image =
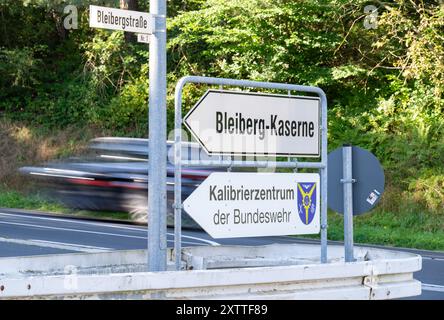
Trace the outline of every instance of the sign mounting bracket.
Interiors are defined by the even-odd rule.
[[[320,259],[321,263],[327,263],[327,99],[323,90],[317,87],[278,83],[231,79],[194,76],[187,76],[180,79],[176,85],[175,96],[175,118],[174,159],[175,171],[174,184],[175,204],[182,204],[181,179],[182,165],[191,166],[216,166],[224,168],[230,167],[264,167],[285,168],[292,169],[297,168],[301,169],[303,168],[316,169],[320,171],[320,200],[321,246]],[[320,118],[319,122],[320,130],[320,145],[319,162],[313,162],[254,160],[244,161],[221,158],[217,160],[186,160],[182,159],[182,94],[184,86],[190,83],[194,83],[228,87],[226,86],[271,89],[311,93],[317,95],[320,100]],[[181,220],[182,210],[177,206],[175,210],[175,220],[174,224],[175,232],[175,252],[176,268],[180,270],[181,252],[181,243],[180,239],[181,229]]]

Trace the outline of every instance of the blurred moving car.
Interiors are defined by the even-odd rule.
[[[142,221],[147,221],[148,158],[148,139],[103,137],[90,140],[87,154],[79,158],[70,158],[64,161],[47,163],[46,165],[37,167],[23,167],[19,169],[21,173],[32,177],[42,186],[50,197],[55,198],[71,208],[91,210],[110,211],[123,211],[131,213],[133,220]],[[193,191],[212,172],[225,170],[217,167],[184,167],[182,169],[182,200],[186,199]],[[172,205],[174,200],[174,163],[166,159],[167,163],[167,217],[168,225],[172,225],[174,220],[174,214]],[[182,159],[220,160],[219,156],[208,156],[198,144],[194,143],[182,142]],[[182,210],[182,222],[184,227],[199,227],[196,223]],[[172,160],[173,142],[167,141],[168,158]]]

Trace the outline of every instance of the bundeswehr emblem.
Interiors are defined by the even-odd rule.
[[[299,216],[301,220],[305,225],[309,225],[313,220],[316,210],[316,183],[312,182],[308,182],[304,183],[297,183],[297,192],[298,210]]]

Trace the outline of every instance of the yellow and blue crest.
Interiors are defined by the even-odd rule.
[[[298,212],[299,216],[301,220],[305,225],[309,225],[313,220],[316,210],[316,182],[303,182],[301,183],[297,183],[297,190]]]

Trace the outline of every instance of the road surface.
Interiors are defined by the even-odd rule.
[[[147,232],[146,227],[105,222],[62,218],[20,210],[0,209],[0,257],[82,252],[94,252],[108,250],[142,249],[147,247]],[[383,247],[390,250],[407,251],[419,254],[423,257],[423,266],[420,272],[415,273],[415,278],[423,283],[423,292],[421,296],[408,299],[435,299],[444,300],[444,252],[439,252]],[[317,243],[317,240],[301,239],[286,236],[224,239],[213,239],[203,231],[189,230],[183,230],[182,246],[227,244],[248,245],[262,245],[276,243]],[[169,228],[167,237],[168,246],[172,247],[174,242],[174,235],[173,230]],[[333,244],[339,242],[329,242]]]

